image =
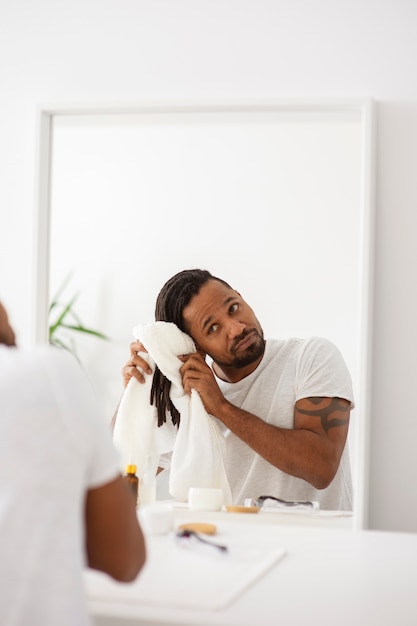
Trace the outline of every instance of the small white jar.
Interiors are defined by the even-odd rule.
[[[223,490],[218,488],[204,488],[190,487],[188,494],[188,501],[190,510],[219,511],[223,507],[224,497]]]

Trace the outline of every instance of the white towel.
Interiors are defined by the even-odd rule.
[[[170,397],[181,416],[180,425],[178,429],[171,423],[171,416],[167,415],[167,422],[158,428],[156,407],[150,405],[150,391],[152,383],[152,375],[145,375],[146,383],[142,384],[133,378],[129,382],[121,399],[114,431],[114,441],[124,464],[137,464],[139,478],[143,476],[147,459],[151,458],[151,471],[157,471],[160,455],[172,451],[169,486],[170,493],[177,500],[187,502],[189,487],[214,487],[224,489],[224,504],[231,504],[232,498],[224,464],[225,441],[217,420],[206,412],[198,391],[192,390],[191,395],[185,394],[180,373],[181,362],[177,356],[196,352],[195,345],[191,337],[184,333],[174,323],[156,322],[148,325],[137,325],[133,331],[134,337],[140,341],[148,352],[141,354],[154,370],[155,363],[164,375],[171,381]]]

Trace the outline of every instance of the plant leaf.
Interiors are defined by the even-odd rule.
[[[74,331],[81,332],[95,336],[104,340],[109,340],[109,337],[102,333],[98,331],[84,327],[81,325],[76,325],[61,323],[60,326],[67,329]]]
[[[68,284],[70,280],[73,275],[73,271],[70,271],[64,279],[57,291],[55,295],[53,297],[49,308],[49,312],[51,312],[54,307],[58,304],[58,300]]]
[[[56,319],[55,323],[50,325],[49,330],[49,336],[51,337],[54,333],[55,331],[58,327],[63,325],[63,321],[64,319],[68,314],[71,310],[74,303],[78,297],[79,294],[76,294],[64,308],[57,320]]]

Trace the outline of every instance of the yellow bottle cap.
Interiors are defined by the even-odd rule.
[[[136,474],[137,468],[137,466],[133,464],[130,464],[126,466],[126,473],[129,474]]]

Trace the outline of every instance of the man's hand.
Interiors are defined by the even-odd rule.
[[[145,383],[145,378],[144,374],[152,374],[152,370],[146,360],[137,353],[140,352],[147,352],[143,345],[140,341],[135,341],[130,344],[130,351],[131,355],[128,361],[122,369],[123,385],[126,387],[131,378],[135,378],[141,383]]]
[[[182,382],[185,393],[191,394],[192,388],[199,392],[205,408],[208,413],[216,417],[220,411],[221,407],[228,403],[224,397],[215,379],[213,372],[210,367],[206,362],[204,357],[201,353],[198,352],[186,355],[183,355],[179,357],[183,364],[180,369],[182,377]]]

